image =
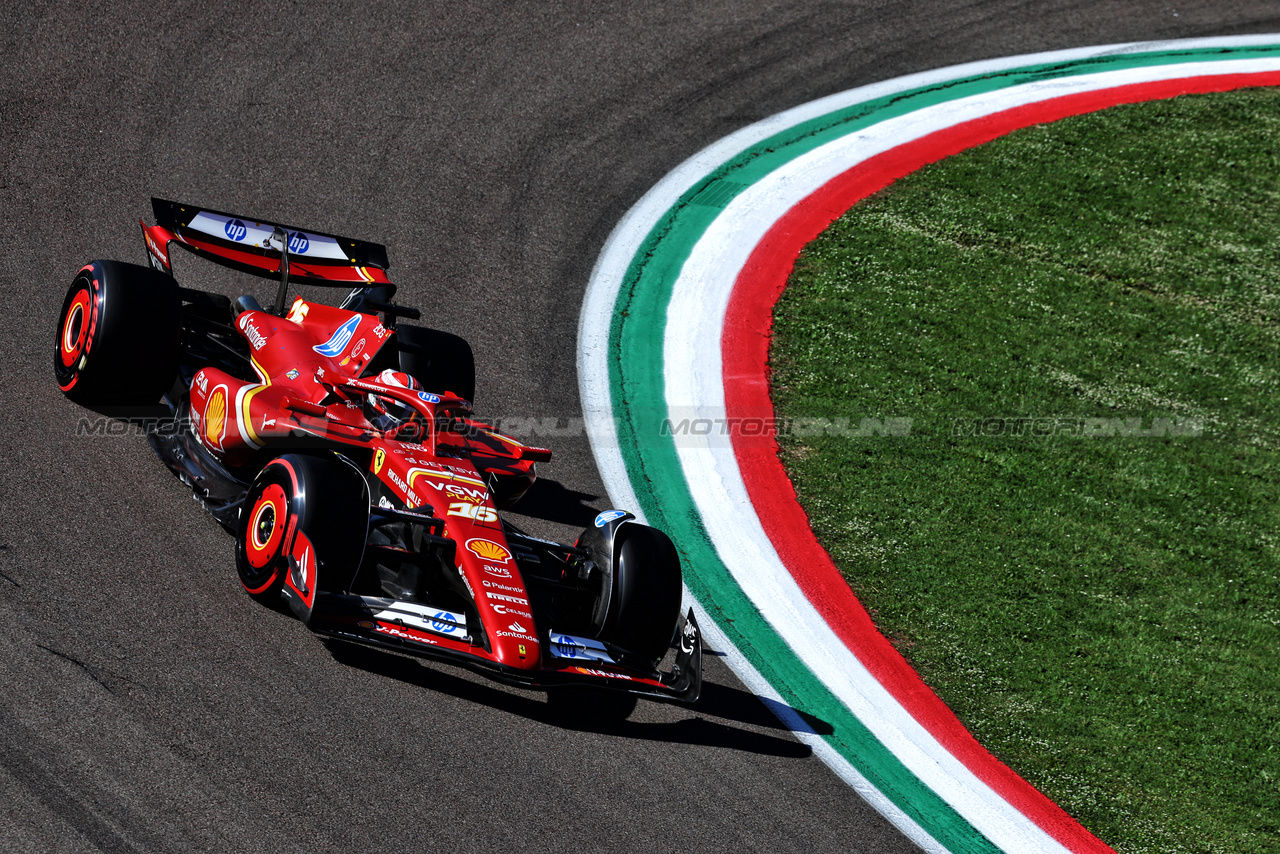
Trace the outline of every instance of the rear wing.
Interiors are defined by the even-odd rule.
[[[342,286],[347,287],[390,283],[385,271],[390,267],[384,245],[254,219],[160,199],[151,198],[157,225],[149,227],[140,221],[152,264],[163,272],[172,273],[168,251],[169,244],[175,242],[197,255],[234,269],[268,278],[294,278],[300,284]]]

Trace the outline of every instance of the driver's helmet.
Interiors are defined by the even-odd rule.
[[[420,428],[421,420],[420,413],[407,404],[385,395],[381,396],[371,393],[366,396],[365,416],[374,427],[384,433],[393,429],[398,432],[407,424],[417,424]],[[387,369],[378,374],[377,381],[385,385],[403,388],[414,391],[422,391],[422,386],[416,379],[404,372]]]

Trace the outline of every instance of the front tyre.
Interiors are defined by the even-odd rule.
[[[66,294],[57,327],[54,357],[55,378],[59,387],[68,397],[82,404],[154,404],[172,385],[178,366],[181,300],[174,278],[147,267],[107,260],[92,261],[78,272]]]
[[[348,587],[360,564],[368,531],[369,503],[363,480],[355,470],[336,458],[290,454],[273,459],[257,475],[246,495],[236,532],[237,569],[242,586],[254,598],[272,605],[279,602],[283,592],[298,616],[308,622],[317,592],[337,592]]]
[[[602,637],[644,658],[659,660],[668,648],[679,619],[682,596],[682,576],[679,556],[671,540],[661,531],[647,526],[631,523],[621,527],[615,540],[617,559],[614,569],[613,594]]]
[[[243,587],[250,596],[269,604],[278,603],[285,574],[288,570],[285,537],[291,521],[296,522],[292,499],[297,490],[296,475],[274,461],[262,470],[251,486],[241,510],[236,539],[236,554],[238,574]]]

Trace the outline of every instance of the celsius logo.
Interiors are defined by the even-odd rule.
[[[309,247],[309,240],[305,234],[301,232],[291,232],[289,235],[289,251],[292,253],[301,254],[306,252]]]
[[[229,239],[235,241],[242,241],[247,234],[247,229],[243,222],[237,219],[229,219],[224,226],[224,231]]]

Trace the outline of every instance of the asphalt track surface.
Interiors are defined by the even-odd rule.
[[[989,57],[1112,42],[1280,31],[1275,2],[880,2],[312,4],[17,4],[6,1],[0,18],[0,520],[0,851],[320,851],[421,848],[466,851],[907,851],[913,848],[788,734],[714,656],[707,663],[705,696],[695,709],[641,702],[625,721],[548,706],[543,696],[504,688],[454,668],[322,641],[287,616],[252,603],[236,583],[231,541],[137,437],[76,437],[77,421],[90,413],[61,398],[49,370],[55,318],[71,275],[93,257],[144,261],[137,224],[155,195],[386,243],[403,302],[420,307],[430,325],[468,335],[479,361],[478,409],[498,417],[580,417],[575,366],[577,312],[592,264],[612,227],[653,183],[703,146],[759,118],[834,92],[916,71]],[[608,503],[585,438],[568,430],[538,438],[557,454],[514,518],[538,533],[571,537]],[[180,255],[179,280],[231,294],[271,289]]]

